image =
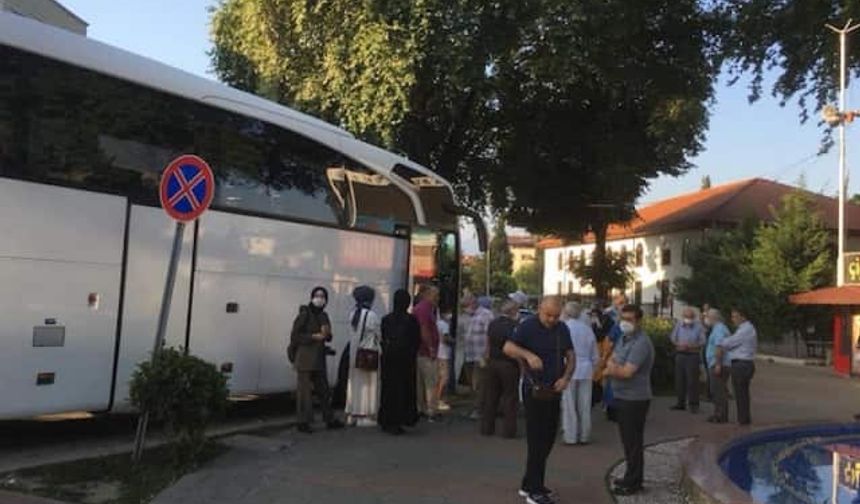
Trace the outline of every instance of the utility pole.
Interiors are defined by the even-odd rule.
[[[838,178],[839,182],[838,197],[838,245],[837,268],[837,286],[843,286],[845,281],[844,266],[845,242],[845,203],[847,176],[846,163],[846,133],[845,129],[846,99],[846,57],[847,35],[860,27],[860,25],[853,25],[850,18],[842,29],[828,24],[828,28],[839,35],[840,61],[840,86],[838,118],[840,143],[839,150],[839,173]]]

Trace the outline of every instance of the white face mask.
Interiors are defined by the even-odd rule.
[[[684,318],[683,320],[684,324],[688,325],[692,325],[694,321],[694,319],[690,318]]]
[[[324,307],[326,304],[326,299],[323,297],[315,297],[312,299],[312,303],[315,307],[320,308]]]
[[[621,330],[625,335],[629,335],[633,333],[635,330],[635,325],[632,323],[628,321],[621,321],[619,325]]]

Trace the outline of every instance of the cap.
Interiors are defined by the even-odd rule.
[[[519,290],[515,292],[508,295],[508,298],[512,300],[518,304],[522,306],[526,305],[528,301],[528,296],[523,292]]]

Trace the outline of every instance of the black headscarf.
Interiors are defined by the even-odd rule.
[[[324,310],[325,306],[318,308],[312,303],[313,298],[319,293],[322,293],[326,300],[327,305],[329,298],[328,292],[323,286],[318,286],[311,290],[310,298],[311,300],[308,305],[310,309],[313,313],[320,313]]]
[[[375,292],[371,287],[363,285],[356,288],[353,292],[353,296],[356,302],[355,312],[354,313],[351,321],[351,325],[355,331],[357,330],[361,315],[363,309],[370,309],[373,303]]]
[[[397,319],[401,319],[407,315],[411,300],[410,294],[405,289],[400,289],[395,292],[393,299],[393,308],[392,313]]]

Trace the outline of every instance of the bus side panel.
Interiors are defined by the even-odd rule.
[[[361,283],[377,288],[375,308],[381,316],[389,310],[392,291],[401,287],[406,274],[407,241],[400,239],[210,211],[201,220],[190,347],[192,352],[216,364],[232,363],[231,391],[235,393],[268,393],[289,390],[295,387],[295,374],[286,359],[286,349],[292,324],[300,305],[308,303],[311,289],[318,285],[326,287],[331,295],[327,310],[332,320],[334,339],[332,346],[340,351],[346,343],[349,312],[354,304],[351,297],[352,289]],[[331,379],[336,378],[337,360],[330,358],[328,369]],[[235,303],[236,311],[229,314],[226,303]]]
[[[123,315],[119,354],[117,358],[117,372],[113,411],[127,411],[131,409],[128,401],[129,381],[137,365],[141,362],[149,359],[152,352],[176,223],[168,217],[162,209],[133,205],[130,214]],[[182,252],[176,278],[165,340],[165,346],[185,346],[185,340],[189,299],[194,226],[190,224],[185,227]]]
[[[0,325],[0,419],[77,410],[103,410],[109,404],[116,331],[126,206],[124,198],[0,178]]]

